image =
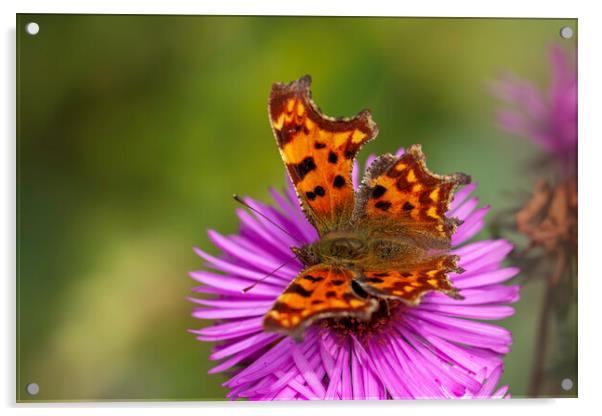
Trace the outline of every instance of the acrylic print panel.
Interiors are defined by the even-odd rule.
[[[558,397],[577,396],[576,240],[577,60],[577,21],[573,19],[481,19],[63,15],[18,15],[18,331],[17,398],[20,402],[123,400],[350,400]]]

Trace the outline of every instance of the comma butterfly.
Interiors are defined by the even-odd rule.
[[[418,304],[422,296],[431,291],[439,291],[457,298],[461,298],[448,279],[448,273],[462,271],[456,264],[458,257],[449,254],[452,234],[460,221],[445,216],[456,187],[470,182],[470,177],[460,172],[443,177],[427,170],[420,145],[412,145],[400,158],[387,153],[379,157],[369,167],[359,188],[355,192],[351,178],[352,165],[357,153],[364,144],[377,136],[378,129],[367,109],[354,117],[336,119],[323,115],[311,99],[311,78],[307,75],[288,84],[274,83],[269,100],[269,115],[276,141],[306,217],[319,233],[319,241],[291,249],[305,267],[280,296],[264,318],[265,330],[280,332],[300,338],[309,325],[318,319],[348,317],[367,321],[378,308],[380,299],[397,299],[411,306]]]

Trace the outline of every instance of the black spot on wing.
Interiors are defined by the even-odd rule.
[[[345,184],[346,182],[344,178],[340,175],[336,175],[335,179],[334,177],[333,186],[336,188],[342,188]]]
[[[337,296],[336,292],[334,291],[330,291],[326,292],[325,296],[328,298],[332,298]]]
[[[285,313],[300,312],[304,310],[301,308],[295,308],[285,303],[281,302],[277,302],[273,305],[272,309],[278,311],[276,312]]]
[[[381,197],[387,190],[384,186],[380,185],[377,185],[377,186],[373,188],[371,196],[372,198],[377,199]]]
[[[328,162],[333,164],[337,163],[338,159],[338,157],[336,153],[332,151],[330,151],[328,158]]]
[[[391,206],[392,205],[391,202],[387,201],[378,201],[375,205],[375,207],[383,211],[387,211]]]
[[[307,274],[309,275],[304,275],[302,278],[306,280],[310,281],[314,283],[320,282],[320,281],[324,280],[324,277],[318,276],[319,277],[314,277],[314,276]]]
[[[293,283],[286,289],[285,293],[294,293],[306,298],[311,296],[312,292],[307,290],[297,283]]]
[[[319,185],[315,187],[313,192],[318,196],[323,197],[325,194],[325,189],[321,186]]]
[[[319,142],[315,142],[314,147],[317,149],[321,149],[326,147],[326,144]]]
[[[303,180],[304,177],[310,172],[316,169],[317,167],[314,160],[312,156],[307,156],[301,163],[291,165],[292,170],[294,171],[299,178],[299,180]]]
[[[402,207],[402,209],[406,211],[410,211],[414,209],[415,208],[413,204],[412,204],[408,201],[406,201]]]
[[[279,147],[284,147],[285,144],[290,141],[290,138],[288,138],[283,130],[275,130],[277,142],[278,142]]]
[[[339,286],[345,283],[345,281],[343,280],[332,280],[332,284],[335,286]]]
[[[311,191],[309,191],[305,193],[306,197],[311,201],[315,200],[316,198],[316,194],[313,192]]]

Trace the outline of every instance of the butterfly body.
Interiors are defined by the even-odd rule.
[[[316,242],[302,247],[298,250],[309,254],[304,258],[312,259],[308,262],[301,261],[307,266],[311,266],[321,263],[336,265],[340,265],[351,266],[365,261],[369,254],[369,247],[368,242],[365,236],[349,232],[334,232],[325,236]]]
[[[305,267],[277,300],[263,320],[266,330],[282,332],[300,338],[306,327],[316,320],[326,318],[352,318],[368,321],[383,299],[395,299],[410,305],[418,304],[422,296],[431,291],[439,291],[459,299],[458,292],[448,280],[448,273],[462,271],[456,266],[457,256],[450,255],[451,236],[459,222],[445,216],[456,187],[469,182],[469,176],[462,174],[442,176],[431,173],[426,167],[420,145],[411,146],[406,153],[399,157],[388,154],[379,157],[371,164],[358,190],[354,189],[351,178],[352,164],[361,146],[376,137],[378,130],[367,109],[352,118],[333,119],[322,114],[311,99],[309,88],[312,79],[307,76],[288,84],[274,84],[270,95],[269,110],[272,127],[280,152],[306,217],[319,233],[319,240],[292,250]]]
[[[427,251],[418,247],[414,242],[403,238],[387,237],[371,237],[369,233],[358,231],[348,231],[346,232],[334,232],[325,236],[316,242],[293,250],[307,267],[322,263],[335,266],[355,267],[361,270],[368,270],[387,269],[393,265],[397,268],[409,267],[420,262],[429,256]]]

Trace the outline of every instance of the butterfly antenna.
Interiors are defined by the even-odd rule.
[[[239,196],[235,194],[234,193],[233,198],[242,205],[259,215],[265,219],[273,225],[282,231],[296,241],[301,244],[304,244],[298,238],[291,234],[291,233],[259,211],[251,206],[239,197]]]
[[[254,283],[247,287],[242,290],[243,293],[247,293],[249,291],[259,283],[263,281],[269,277],[273,275],[279,270],[289,263],[293,260],[297,258],[296,256],[293,256],[275,269],[265,276],[255,281]]]

